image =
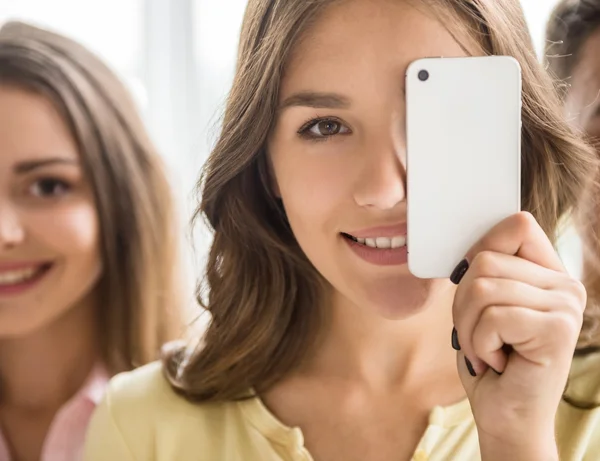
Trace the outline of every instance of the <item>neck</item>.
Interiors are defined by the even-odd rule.
[[[455,289],[448,281],[433,281],[427,300],[418,307],[418,312],[399,320],[390,320],[374,313],[367,307],[357,306],[335,294],[331,301],[332,314],[315,355],[306,365],[308,372],[360,382],[373,389],[390,389],[402,386],[420,386],[425,380],[438,379],[442,376],[458,382],[459,378],[456,368],[456,353],[451,347],[452,315],[452,302]]]
[[[0,340],[0,371],[2,404],[30,408],[58,408],[72,397],[84,383],[99,356],[94,303],[88,300],[75,307],[48,326],[23,337]]]

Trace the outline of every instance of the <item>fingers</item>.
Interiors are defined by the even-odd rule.
[[[468,284],[471,279],[478,277],[500,278],[511,280],[517,280],[523,283],[544,289],[550,289],[556,282],[557,275],[565,277],[564,273],[546,268],[525,259],[511,255],[489,251],[482,251],[473,257],[470,263],[469,268],[464,275],[460,284],[462,286]]]
[[[516,346],[507,340],[499,344],[500,336],[496,335],[486,339],[486,347],[480,350],[475,344],[474,334],[484,317],[496,318],[496,311],[509,308],[514,309],[523,309],[544,314],[562,312],[573,320],[576,324],[582,321],[582,315],[585,304],[585,291],[580,283],[564,273],[548,269],[518,257],[486,251],[478,254],[458,287],[453,304],[453,315],[459,343],[463,352],[473,365],[476,371],[481,372],[487,365],[502,373],[506,364],[506,355],[502,349],[506,344]],[[514,324],[516,330],[524,325]]]
[[[560,355],[556,351],[573,349],[581,326],[572,316],[560,311],[549,313],[522,307],[508,306],[491,306],[484,310],[472,333],[471,339],[473,351],[477,356],[498,372],[504,372],[507,365],[507,356],[503,350],[504,344],[510,344],[516,353],[530,362],[542,366],[547,366],[551,364],[552,360]]]
[[[497,348],[499,354],[494,354],[495,359],[491,362],[485,359],[493,355],[480,356],[473,343],[473,335],[477,326],[482,320],[485,313],[490,309],[501,309],[516,306],[534,312],[547,313],[564,309],[561,297],[556,296],[554,292],[542,289],[517,281],[505,279],[478,278],[464,288],[461,294],[457,293],[453,307],[455,326],[462,351],[471,361],[476,368],[482,368],[481,359],[498,372],[503,372],[503,354],[500,354],[503,344],[513,344],[509,342],[499,344]]]
[[[515,255],[546,268],[562,272],[566,271],[550,241],[533,216],[525,211],[511,216],[494,227],[478,242],[473,246],[466,256],[467,261],[471,262],[476,255],[484,251],[488,251],[510,255]]]

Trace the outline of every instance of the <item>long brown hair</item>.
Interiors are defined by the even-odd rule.
[[[549,70],[556,80],[556,85],[563,100],[568,96],[571,85],[571,78],[579,62],[586,43],[595,32],[600,30],[600,0],[562,0],[553,11],[547,26],[546,37],[545,62]],[[595,349],[600,349],[596,331],[600,325],[600,210],[597,205],[600,195],[600,175],[597,181],[591,183],[581,199],[584,205],[576,222],[584,245],[583,260],[584,265],[582,279],[588,293],[588,304],[586,308],[586,324],[580,342]],[[588,142],[596,147],[598,154],[600,154],[600,139],[588,138]]]
[[[166,372],[175,390],[192,400],[211,401],[243,398],[252,387],[260,392],[270,387],[297,366],[314,344],[320,320],[317,308],[322,295],[322,280],[301,251],[288,225],[282,206],[269,190],[265,145],[275,119],[280,85],[286,61],[294,45],[322,10],[338,0],[249,0],[242,30],[236,75],[226,108],[220,137],[205,166],[200,183],[202,198],[196,217],[204,216],[215,233],[206,271],[206,299],[199,298],[213,318],[203,339],[194,350],[180,350],[166,357]],[[523,184],[522,189],[523,209],[532,212],[550,237],[555,238],[559,219],[574,207],[591,170],[596,168],[593,153],[566,124],[551,80],[538,63],[520,4],[518,0],[429,0],[424,3],[444,19],[444,23],[457,25],[456,38],[473,37],[482,54],[514,56],[521,63],[523,74]]]
[[[110,374],[131,369],[158,358],[161,345],[179,333],[178,318],[179,309],[177,231],[170,190],[163,166],[147,134],[128,91],[112,71],[97,57],[78,43],[61,35],[22,23],[10,22],[0,29],[0,84],[14,85],[48,97],[63,116],[77,145],[85,172],[92,185],[100,224],[103,273],[96,288],[100,299],[98,316],[103,357]]]

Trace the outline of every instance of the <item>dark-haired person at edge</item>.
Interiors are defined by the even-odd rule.
[[[600,157],[600,0],[563,0],[554,9],[547,27],[546,64],[550,72],[556,79],[558,89],[563,100],[566,114],[569,120],[586,138]],[[588,205],[582,210],[586,213],[579,217],[580,232],[584,245],[583,271],[582,278],[588,293],[587,320],[589,324],[584,327],[584,334],[580,339],[581,350],[597,348],[598,344],[594,337],[594,332],[599,328],[600,310],[600,220],[600,175],[586,192],[583,199]]]

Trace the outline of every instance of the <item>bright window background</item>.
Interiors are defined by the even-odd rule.
[[[200,167],[206,158],[218,131],[219,118],[234,71],[238,37],[246,0],[85,0],[0,0],[0,22],[13,18],[25,20],[53,28],[82,42],[108,61],[125,80],[135,94],[153,137],[169,165],[183,217],[189,216],[194,206],[192,191]],[[541,56],[546,21],[557,0],[521,0],[537,50]],[[572,234],[561,240],[561,248],[567,263],[573,271],[578,272],[579,249],[577,240]],[[194,236],[197,257],[188,259],[197,275],[202,263],[202,256],[208,246],[209,236],[200,230]],[[189,237],[186,241],[186,254],[191,255]]]
[[[521,0],[524,12],[529,25],[530,30],[533,41],[540,56],[542,55],[544,47],[544,40],[546,23],[553,9],[558,2],[557,0]]]

